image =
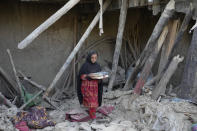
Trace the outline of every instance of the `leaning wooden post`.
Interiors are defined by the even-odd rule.
[[[161,15],[159,20],[156,25],[146,45],[146,46],[140,56],[137,62],[136,61],[136,65],[133,72],[128,76],[126,83],[124,87],[125,89],[129,88],[131,83],[136,77],[139,72],[143,66],[145,62],[148,58],[151,52],[152,52],[152,48],[153,48],[161,33],[164,27],[168,22],[171,17],[173,16],[175,8],[175,4],[174,0],[170,0],[168,4],[166,5],[165,9]]]
[[[50,17],[43,23],[38,27],[30,34],[22,41],[18,44],[18,48],[20,49],[24,49],[27,46],[36,38],[43,32],[53,24],[65,14],[73,7],[78,3],[81,1],[79,0],[71,0],[69,1],[60,9],[54,14]]]
[[[150,56],[149,57],[145,64],[145,65],[142,71],[139,79],[138,80],[134,90],[134,93],[139,95],[141,93],[141,89],[144,85],[151,71],[153,65],[156,60],[157,57],[163,44],[165,39],[168,32],[168,27],[166,26],[163,31],[160,37],[161,38],[159,38],[154,50]]]
[[[122,4],[120,13],[119,22],[118,32],[116,40],[116,45],[113,58],[112,68],[111,77],[109,83],[108,88],[110,91],[113,87],[114,80],[115,80],[117,68],[120,54],[120,52],[122,44],[122,40],[125,26],[127,13],[128,5],[128,0],[122,0]]]
[[[87,38],[95,26],[98,22],[100,17],[100,10],[95,17],[81,38],[74,49],[73,50],[69,56],[66,61],[61,68],[48,88],[45,92],[43,96],[44,99],[46,95],[47,97],[48,95],[52,90],[56,84],[57,82],[60,78],[64,72],[68,67],[79,50],[83,44],[84,42]],[[105,11],[110,4],[112,0],[108,0],[104,3],[103,8],[103,12]]]
[[[171,56],[171,53],[174,52],[174,51],[179,44],[183,37],[184,32],[186,31],[190,21],[192,17],[193,7],[191,3],[190,6],[188,9],[188,11],[187,11],[183,21],[180,28],[178,32],[175,40],[173,45],[170,50],[172,51],[170,51],[168,56],[169,56],[167,64],[166,62],[163,70],[161,70],[161,73],[157,74],[158,75],[154,77],[153,80],[152,80],[146,84],[152,84],[160,79],[162,75],[164,72],[163,72],[170,63],[170,62],[173,58],[173,56]]]
[[[17,83],[20,93],[20,96],[23,103],[24,101],[24,95],[22,90],[22,86],[20,81],[17,75],[16,69],[14,63],[11,53],[9,49],[7,49],[7,52],[9,56],[10,60],[13,70]]]
[[[183,61],[184,57],[181,57],[178,55],[174,57],[165,73],[164,74],[159,82],[159,83],[154,89],[152,95],[152,97],[155,101],[159,96],[159,95],[164,94],[166,89],[166,87],[170,79],[176,70],[178,66],[179,63]]]

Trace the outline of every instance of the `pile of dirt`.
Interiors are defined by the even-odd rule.
[[[3,105],[1,106],[0,107],[0,131],[19,131],[16,129],[15,128],[10,120],[10,118],[14,116],[14,114],[15,116],[17,112],[17,108],[7,108],[7,107]]]
[[[78,98],[70,99],[66,99],[60,103],[60,110],[49,111],[49,118],[57,122],[56,127],[49,127],[41,129],[35,131],[62,131],[66,130],[71,131],[123,131],[121,130],[128,131],[162,131],[160,130],[169,131],[190,131],[192,124],[197,123],[197,106],[184,100],[171,98],[166,99],[162,99],[158,102],[152,99],[149,95],[144,95],[140,96],[131,103],[132,91],[121,91],[115,90],[117,91],[109,92],[105,93],[103,97],[103,105],[113,105],[115,109],[110,115],[103,118],[104,119],[93,120],[86,122],[70,122],[65,119],[65,113],[73,109],[81,108],[78,102]],[[1,121],[0,120],[1,125],[5,125],[4,127],[0,127],[3,130],[8,127],[12,130],[14,130],[12,124],[8,119],[17,112],[10,111],[5,107],[3,105],[0,113]],[[5,111],[7,113],[1,113]]]

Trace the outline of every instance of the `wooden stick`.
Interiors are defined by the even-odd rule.
[[[4,102],[2,103],[9,107],[14,107],[16,106],[12,104],[0,91],[0,101]]]
[[[144,67],[141,73],[139,80],[138,80],[134,90],[134,94],[135,93],[139,95],[141,93],[141,89],[144,85],[151,71],[152,67],[155,62],[158,55],[163,44],[168,32],[168,27],[166,26],[163,31],[156,45],[155,49],[150,56],[146,62]]]
[[[47,90],[45,89],[47,88],[42,85],[40,85],[26,77],[24,74],[25,73],[23,73],[19,70],[18,72],[21,74],[25,81],[26,80],[27,81],[34,86],[44,91]]]
[[[54,87],[59,79],[60,79],[65,70],[66,70],[72,61],[74,57],[77,53],[83,44],[84,42],[87,38],[95,26],[97,24],[100,17],[100,10],[95,17],[83,35],[74,49],[69,56],[66,61],[61,68],[48,88],[45,92],[43,96],[43,97],[48,96],[48,95]],[[112,0],[108,0],[104,3],[103,8],[103,12],[105,11],[110,4]]]
[[[161,15],[161,16],[154,29],[146,45],[146,46],[140,56],[137,62],[136,61],[136,65],[133,72],[131,73],[133,74],[129,74],[128,78],[124,87],[125,89],[130,87],[132,82],[136,77],[139,72],[140,72],[142,67],[143,67],[145,62],[148,58],[151,52],[152,52],[152,48],[153,48],[160,35],[162,31],[164,26],[168,23],[169,19],[173,16],[175,8],[175,4],[174,0],[170,0],[168,4],[166,5],[165,9]]]
[[[116,75],[118,64],[120,53],[121,48],[122,44],[122,42],[124,30],[125,25],[126,21],[127,12],[128,6],[128,0],[124,0],[123,2],[122,0],[121,12],[120,10],[119,24],[117,37],[116,41],[116,45],[113,58],[112,69],[111,76],[108,87],[109,90],[112,90],[114,82]]]
[[[73,7],[78,3],[81,1],[79,0],[71,0],[69,1],[60,9],[54,14],[50,17],[43,23],[38,27],[30,34],[22,41],[18,44],[18,48],[20,49],[24,49],[27,46],[36,38],[43,32],[53,24],[65,14]]]
[[[13,70],[17,83],[19,91],[20,91],[20,96],[23,103],[24,101],[24,97],[22,89],[22,86],[18,76],[17,75],[16,69],[14,63],[11,53],[9,49],[7,49],[7,52],[9,56],[10,60]]]
[[[175,56],[174,58],[171,62],[168,68],[162,77],[159,83],[156,87],[157,88],[154,88],[152,95],[152,97],[155,101],[161,94],[165,94],[166,87],[170,79],[176,70],[178,66],[179,63],[183,61],[184,57],[179,57],[179,55]]]

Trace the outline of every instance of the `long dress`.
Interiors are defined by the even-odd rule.
[[[91,55],[93,54],[89,54],[86,61],[82,66],[79,72],[78,78],[77,81],[77,94],[79,101],[79,103],[84,105],[84,106],[89,108],[89,113],[91,118],[96,118],[95,111],[96,113],[96,108],[99,106],[101,106],[102,100],[103,87],[102,80],[94,80],[88,77],[86,77],[88,73],[93,73],[101,71],[101,68],[99,64],[97,63],[92,63],[91,60]]]

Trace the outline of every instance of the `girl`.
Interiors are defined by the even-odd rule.
[[[93,51],[91,51],[88,55],[86,61],[82,66],[80,69],[78,77],[77,88],[77,93],[79,101],[79,103],[84,105],[84,106],[89,108],[89,114],[92,119],[95,119],[96,117],[96,108],[99,106],[101,106],[102,100],[103,87],[102,80],[99,80],[93,79],[87,74],[99,72],[101,71],[101,69],[100,65],[96,62],[97,60],[98,55],[97,52]]]

